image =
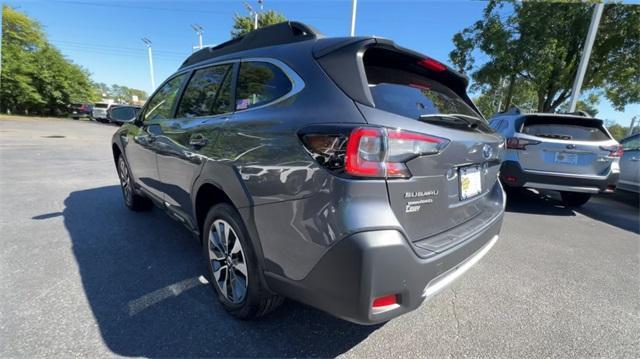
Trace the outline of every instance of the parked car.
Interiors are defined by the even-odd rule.
[[[344,319],[363,324],[383,322],[414,309],[452,282],[484,256],[498,240],[504,209],[505,194],[497,178],[503,151],[503,139],[490,128],[466,93],[467,79],[439,62],[387,40],[373,37],[325,38],[308,25],[286,21],[193,54],[151,96],[134,122],[123,125],[113,136],[112,148],[126,206],[133,210],[143,210],[153,202],[189,228],[201,240],[210,283],[223,307],[237,318],[256,318],[275,308],[286,297],[303,302]]]
[[[85,103],[74,103],[69,106],[69,115],[71,118],[76,120],[80,118],[91,118],[93,106],[91,104]]]
[[[95,104],[92,111],[92,116],[94,120],[105,123],[109,121],[108,120],[107,112],[111,105],[110,103],[95,103]]]
[[[135,105],[129,105],[113,104],[107,111],[107,121],[113,123],[120,125],[133,121],[142,107]]]
[[[561,197],[565,204],[572,207],[578,207],[586,203],[592,194],[601,193],[610,193],[615,190],[619,176],[619,163],[622,152],[622,148],[606,129],[602,120],[578,115],[546,113],[533,113],[525,114],[515,109],[505,113],[499,114],[490,120],[490,125],[506,138],[506,154],[500,173],[500,179],[507,190],[515,188],[525,187],[560,191]]]
[[[623,155],[620,161],[620,177],[618,185],[619,189],[640,193],[640,132],[627,137],[620,141],[624,151]]]

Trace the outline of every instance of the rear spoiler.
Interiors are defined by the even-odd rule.
[[[402,47],[387,39],[372,37],[350,37],[348,38],[328,38],[318,40],[313,49],[313,56],[337,85],[354,100],[367,106],[374,107],[375,105],[370,93],[362,59],[366,50],[374,47],[389,50],[414,59],[416,64],[422,61],[434,61],[425,55]],[[445,84],[471,105],[479,113],[467,95],[466,90],[470,80],[464,75],[443,64],[435,62],[444,69],[440,71],[428,73],[429,77]]]

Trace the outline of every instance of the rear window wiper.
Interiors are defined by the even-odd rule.
[[[479,127],[479,125],[485,125],[484,121],[476,117],[462,114],[426,114],[418,116],[420,121],[435,123],[439,123],[451,126],[452,124],[461,125],[467,127],[471,129],[475,129]]]

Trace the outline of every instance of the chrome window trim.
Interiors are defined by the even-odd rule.
[[[210,62],[199,64],[195,64],[189,67],[180,70],[170,76],[157,87],[148,99],[151,99],[156,93],[160,89],[167,83],[178,76],[185,74],[189,74],[201,69],[221,65],[248,62],[264,62],[272,64],[281,70],[288,78],[292,85],[291,90],[282,96],[262,105],[241,110],[236,110],[236,103],[234,103],[234,110],[220,115],[215,115],[215,117],[224,115],[229,116],[238,113],[264,108],[281,102],[299,93],[305,88],[306,84],[296,72],[283,62],[274,58],[260,57],[250,57],[248,58],[229,59],[216,62]],[[144,122],[144,117],[148,107],[146,102],[140,113]],[[171,118],[170,120],[180,120],[186,118]],[[207,118],[213,116],[201,116],[197,118]],[[180,101],[183,99],[181,93]]]
[[[205,64],[194,65],[183,70],[179,73],[196,71],[203,68],[216,66],[219,65],[240,63],[247,62],[264,62],[272,64],[281,70],[288,78],[292,85],[290,91],[280,97],[275,99],[272,101],[262,105],[241,110],[236,109],[236,103],[234,103],[234,110],[230,113],[239,113],[264,108],[279,103],[301,92],[305,88],[306,84],[296,72],[283,62],[274,58],[262,57],[250,57],[246,58],[234,59],[219,61],[221,62],[209,62]]]

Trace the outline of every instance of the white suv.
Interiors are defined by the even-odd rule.
[[[620,170],[619,162],[623,152],[622,147],[611,135],[605,127],[602,120],[575,114],[536,113],[524,114],[516,109],[497,115],[490,120],[490,125],[498,132],[506,138],[506,152],[499,176],[507,190],[519,187],[556,190],[560,191],[563,201],[569,206],[578,207],[587,202],[592,194],[613,192],[617,184]]]

